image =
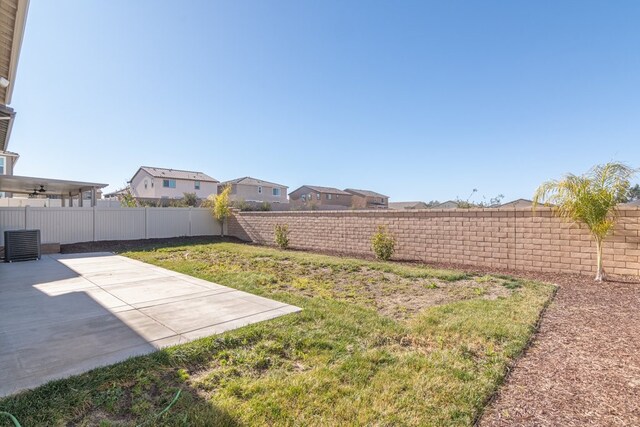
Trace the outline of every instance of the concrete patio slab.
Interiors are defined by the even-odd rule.
[[[133,356],[149,353],[164,347],[177,344],[299,311],[296,307],[109,253],[46,255],[41,260],[18,263],[0,263],[0,387],[0,397],[57,379],[121,361]]]

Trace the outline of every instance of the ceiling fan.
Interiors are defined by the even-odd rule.
[[[38,189],[34,188],[32,193],[29,193],[29,196],[32,197],[36,197],[39,193],[43,193],[47,191],[46,190],[43,185],[40,185],[40,189]]]

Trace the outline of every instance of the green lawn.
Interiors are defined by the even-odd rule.
[[[11,411],[25,426],[44,425],[154,425],[452,425],[471,425],[502,381],[508,365],[517,357],[530,339],[541,311],[553,294],[554,286],[500,276],[471,276],[464,273],[391,263],[382,263],[228,243],[220,243],[151,249],[125,253],[130,257],[304,308],[302,312],[168,349],[47,385],[0,401],[0,411]],[[178,390],[183,390],[174,405],[158,419],[152,418],[170,403]]]

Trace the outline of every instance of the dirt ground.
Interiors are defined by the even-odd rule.
[[[240,243],[243,242],[233,237],[203,236],[196,236],[192,237],[164,238],[135,240],[87,242],[60,245],[60,253],[67,253],[109,252],[121,252],[129,250],[150,249],[156,247],[165,247],[169,245],[202,244],[221,242],[229,242]]]

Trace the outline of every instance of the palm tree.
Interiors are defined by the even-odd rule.
[[[541,203],[552,205],[555,214],[567,220],[586,225],[595,240],[597,255],[597,270],[595,280],[599,282],[604,281],[604,271],[602,263],[602,249],[604,240],[613,230],[618,213],[617,204],[625,200],[630,184],[630,180],[637,171],[622,163],[611,162],[595,166],[584,175],[578,176],[571,174],[566,175],[563,179],[548,181],[539,186],[534,195],[534,208]]]

